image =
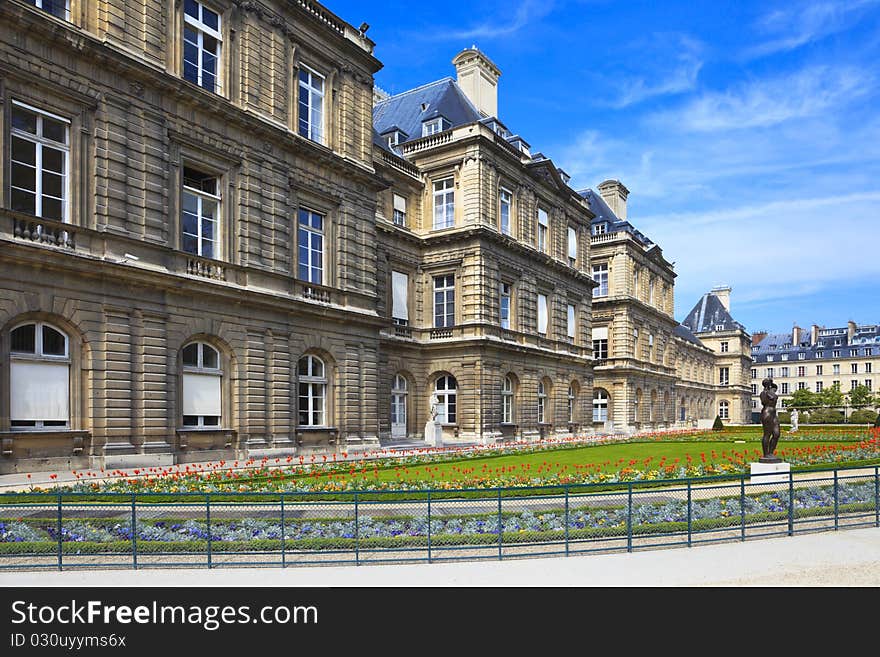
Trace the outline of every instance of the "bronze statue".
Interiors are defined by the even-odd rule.
[[[763,436],[762,440],[763,456],[758,460],[762,463],[780,463],[781,459],[774,455],[780,435],[780,427],[776,409],[777,399],[777,386],[770,377],[762,380],[763,390],[760,396],[763,407],[760,415],[763,428]]]

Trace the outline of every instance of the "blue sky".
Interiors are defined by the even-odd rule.
[[[574,187],[593,187],[606,178],[618,178],[630,189],[629,218],[676,263],[676,316],[681,320],[703,293],[716,284],[732,285],[732,314],[750,330],[787,331],[793,323],[838,326],[851,319],[859,323],[880,323],[880,0],[847,0],[766,2],[562,0],[529,0],[414,3],[395,0],[376,3],[327,0],[328,7],[355,26],[366,20],[384,68],[376,77],[377,84],[393,94],[455,73],[450,60],[463,48],[476,44],[500,66],[499,115],[506,124],[571,174]]]

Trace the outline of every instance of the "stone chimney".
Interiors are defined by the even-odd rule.
[[[820,327],[814,323],[811,327],[810,342],[811,345],[816,345],[818,341]]]
[[[627,220],[627,199],[629,191],[619,180],[606,180],[597,186],[599,193],[605,202],[620,220]]]
[[[720,286],[712,289],[711,292],[713,294],[719,299],[726,310],[730,313],[730,299],[731,287],[727,286]]]
[[[768,334],[766,331],[760,331],[752,334],[751,339],[751,345],[754,346],[758,345]]]
[[[497,94],[498,80],[501,75],[500,69],[485,55],[475,46],[462,50],[452,61],[456,68],[457,80],[459,86],[468,98],[485,117],[497,117],[498,109]]]
[[[795,323],[792,330],[792,345],[796,347],[800,342],[801,333],[802,329]]]
[[[854,337],[857,326],[854,321],[850,320],[847,326],[847,337],[848,335],[847,344],[851,344]]]

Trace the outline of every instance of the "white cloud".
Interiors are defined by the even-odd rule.
[[[656,114],[652,120],[662,125],[678,129],[705,132],[769,127],[795,119],[810,117],[826,113],[838,106],[848,103],[872,90],[875,81],[871,72],[853,67],[834,67],[823,65],[803,69],[791,74],[755,80],[723,92],[708,92],[692,100],[680,108]]]
[[[487,21],[462,30],[456,30],[439,27],[431,35],[432,40],[451,40],[492,39],[512,35],[537,20],[549,14],[554,8],[554,0],[523,0],[514,8],[512,18],[506,22],[493,19]],[[507,7],[505,11],[508,16],[511,12],[511,7]]]
[[[768,35],[768,39],[745,50],[743,54],[747,58],[756,58],[771,54],[793,50],[849,28],[859,19],[864,9],[877,4],[879,0],[856,0],[848,2],[834,0],[833,2],[801,3],[768,13],[759,19],[757,25],[758,31]]]
[[[614,84],[618,89],[618,96],[609,104],[614,108],[623,108],[654,97],[684,93],[695,88],[699,73],[703,65],[701,54],[702,46],[698,41],[681,35],[672,36],[656,35],[666,41],[671,42],[675,52],[671,69],[665,70],[651,70],[649,74],[623,78]],[[653,58],[649,54],[653,48],[644,48],[645,56],[641,63],[649,68],[656,69],[652,63],[656,58],[665,63],[666,57]],[[670,44],[665,42],[663,49],[668,50]]]

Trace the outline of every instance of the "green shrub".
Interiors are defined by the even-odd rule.
[[[860,409],[855,411],[850,415],[849,422],[857,424],[874,424],[878,417],[877,413],[868,409]]]
[[[844,415],[842,412],[832,409],[816,409],[810,416],[812,424],[835,424],[844,422]]]
[[[791,424],[791,416],[789,412],[783,411],[778,413],[778,419],[781,424]]]
[[[874,422],[873,426],[876,428],[880,428],[880,414],[878,414],[877,417]]]
[[[720,416],[716,415],[716,417],[712,428],[716,431],[720,431],[724,429],[724,426]]]

